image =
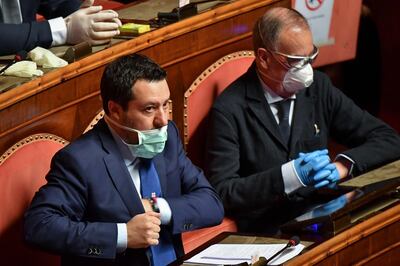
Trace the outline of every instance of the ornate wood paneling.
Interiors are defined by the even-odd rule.
[[[241,0],[214,9],[127,41],[121,42],[111,47],[93,54],[63,68],[52,71],[39,78],[25,83],[20,86],[0,94],[0,154],[18,140],[29,135],[40,132],[49,132],[60,136],[70,141],[80,135],[101,108],[101,101],[99,95],[99,83],[105,65],[120,56],[138,52],[148,55],[164,67],[168,73],[168,78],[173,104],[173,117],[183,134],[183,99],[185,91],[199,74],[208,66],[219,58],[234,51],[251,49],[251,33],[254,22],[271,6],[290,6],[290,0]]]

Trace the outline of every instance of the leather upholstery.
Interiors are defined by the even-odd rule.
[[[1,204],[0,219],[0,254],[2,265],[59,265],[60,261],[59,257],[29,247],[24,243],[23,230],[23,216],[26,209],[29,205],[34,194],[45,182],[45,176],[49,169],[51,159],[55,153],[67,143],[65,140],[50,134],[37,134],[24,139],[13,146],[0,157],[0,200]]]
[[[189,157],[197,166],[203,167],[204,157],[205,138],[207,127],[207,117],[213,103],[217,96],[231,83],[244,73],[245,73],[255,59],[252,51],[240,51],[225,56],[213,64],[202,73],[193,83],[185,93],[185,103],[184,107],[185,127],[185,147]],[[220,225],[184,233],[182,237],[185,253],[187,253],[216,236],[222,232],[237,232],[236,222],[226,217]]]
[[[222,232],[237,232],[237,227],[235,222],[229,218],[225,217],[220,225],[215,226],[196,230],[183,233],[182,238],[185,254],[186,254],[196,248],[218,235]]]
[[[205,140],[207,125],[207,117],[213,103],[216,98],[226,87],[240,76],[245,73],[254,60],[254,56],[252,51],[241,51],[227,55],[220,59],[203,72],[193,83],[185,93],[185,107],[184,112],[185,116],[185,136],[184,140],[186,149],[191,160],[199,167],[203,168]]]

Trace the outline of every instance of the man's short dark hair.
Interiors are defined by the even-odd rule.
[[[105,69],[102,77],[100,86],[103,108],[106,114],[109,114],[108,103],[111,100],[119,104],[125,111],[130,100],[134,99],[132,88],[137,80],[154,81],[161,81],[166,79],[166,71],[148,57],[138,54],[125,56],[118,59],[109,64]]]

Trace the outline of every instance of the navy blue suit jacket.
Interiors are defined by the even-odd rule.
[[[49,0],[45,1],[41,0],[19,0],[20,2],[22,16],[23,20],[23,24],[10,24],[0,23],[0,33],[2,37],[2,41],[0,43],[0,55],[14,54],[22,50],[29,51],[37,46],[48,48],[53,41],[49,24],[47,21],[36,22],[36,13],[43,15],[46,19],[50,19],[58,17],[65,17],[79,9],[81,1],[77,0]]]
[[[52,160],[51,169],[46,178],[48,182],[36,194],[25,216],[25,237],[28,242],[62,255],[63,265],[144,265],[148,264],[144,249],[129,249],[121,255],[116,253],[117,235],[117,223],[126,223],[134,216],[144,212],[143,206],[113,137],[103,120],[95,128],[57,153]],[[159,176],[163,195],[171,207],[172,213],[171,225],[163,226],[162,230],[167,230],[174,243],[175,250],[178,258],[183,252],[180,233],[220,223],[223,218],[223,208],[217,195],[208,182],[200,169],[194,166],[186,156],[181,144],[177,129],[173,122],[168,123],[168,138],[164,151],[153,159]],[[89,249],[97,248],[101,254],[90,254]]]

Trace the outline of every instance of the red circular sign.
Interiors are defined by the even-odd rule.
[[[306,6],[309,10],[314,11],[321,7],[324,1],[325,0],[305,0]]]

